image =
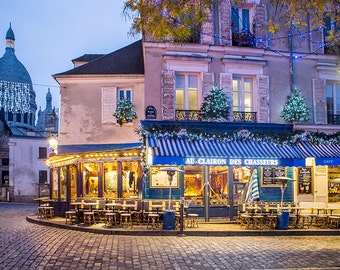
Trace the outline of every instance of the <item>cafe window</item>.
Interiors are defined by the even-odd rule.
[[[210,168],[210,181],[209,185],[210,193],[210,204],[213,205],[227,205],[228,193],[228,167],[224,166],[213,166],[211,167]]]
[[[176,74],[175,80],[176,92],[176,110],[198,110],[198,75],[194,74]]]
[[[233,80],[233,109],[234,111],[245,112],[255,112],[254,105],[253,81],[253,79],[248,77],[243,77],[239,76],[241,77],[234,77]]]
[[[61,167],[60,170],[60,199],[61,201],[65,201],[66,200],[67,190],[67,167]]]
[[[98,197],[98,165],[95,163],[84,163],[83,166],[83,187],[84,197]]]
[[[123,192],[122,197],[124,198],[128,198],[138,196],[139,193],[141,188],[140,184],[138,181],[138,162],[122,162],[122,170],[123,168],[122,175],[122,186]]]
[[[328,202],[340,202],[340,168],[335,166],[329,166],[328,169],[328,180],[329,178],[328,185]]]
[[[118,176],[117,169],[117,163],[115,162],[112,162],[108,163],[104,163],[104,173],[103,177],[104,181],[104,197],[109,198],[118,198],[118,179],[117,174]]]
[[[75,200],[77,196],[76,191],[76,166],[74,165],[70,165],[69,168],[70,185],[70,190],[71,200]]]
[[[203,200],[204,188],[204,180],[203,167],[199,166],[185,166],[184,169],[184,194],[185,200],[189,201],[190,204],[197,205],[203,205],[204,199]]]

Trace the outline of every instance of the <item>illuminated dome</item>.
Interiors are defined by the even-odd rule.
[[[6,44],[5,53],[1,59],[0,57],[0,79],[1,95],[7,94],[7,96],[15,96],[15,106],[13,103],[3,104],[0,98],[0,105],[1,109],[0,112],[4,117],[14,134],[20,135],[20,129],[26,129],[21,132],[26,133],[27,130],[34,130],[35,118],[37,107],[35,99],[36,95],[33,89],[30,75],[22,63],[16,57],[14,48],[15,38],[11,25],[10,26],[6,34]],[[13,129],[18,128],[17,132]]]

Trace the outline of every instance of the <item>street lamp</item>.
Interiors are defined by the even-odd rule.
[[[55,136],[51,136],[48,141],[49,143],[49,145],[52,150],[52,153],[53,151],[56,155],[57,153],[58,145],[58,141],[56,137]]]

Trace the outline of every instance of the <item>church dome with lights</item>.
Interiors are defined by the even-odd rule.
[[[36,95],[32,85],[31,77],[25,67],[17,58],[15,54],[14,43],[15,45],[15,38],[14,33],[10,25],[6,35],[6,45],[5,52],[2,58],[0,58],[0,113],[4,118],[11,129],[14,135],[26,135],[27,131],[33,131],[35,127],[35,117],[37,106],[35,99]]]

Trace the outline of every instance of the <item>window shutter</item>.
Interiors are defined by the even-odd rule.
[[[321,79],[313,79],[312,82],[313,89],[314,111],[314,120],[315,124],[326,124],[327,122],[327,105],[325,89],[325,80]]]
[[[175,72],[173,71],[163,70],[162,75],[162,97],[163,95],[162,102],[162,114],[163,112],[162,119],[165,120],[174,120],[175,118]]]
[[[102,117],[102,123],[116,123],[116,119],[113,115],[114,112],[116,108],[116,94],[117,88],[115,87],[103,87],[102,90],[101,97]]]
[[[270,120],[269,115],[270,108],[269,107],[269,76],[259,75],[258,77],[257,75],[258,85],[258,97],[257,118],[257,122],[260,123],[269,123]]]

